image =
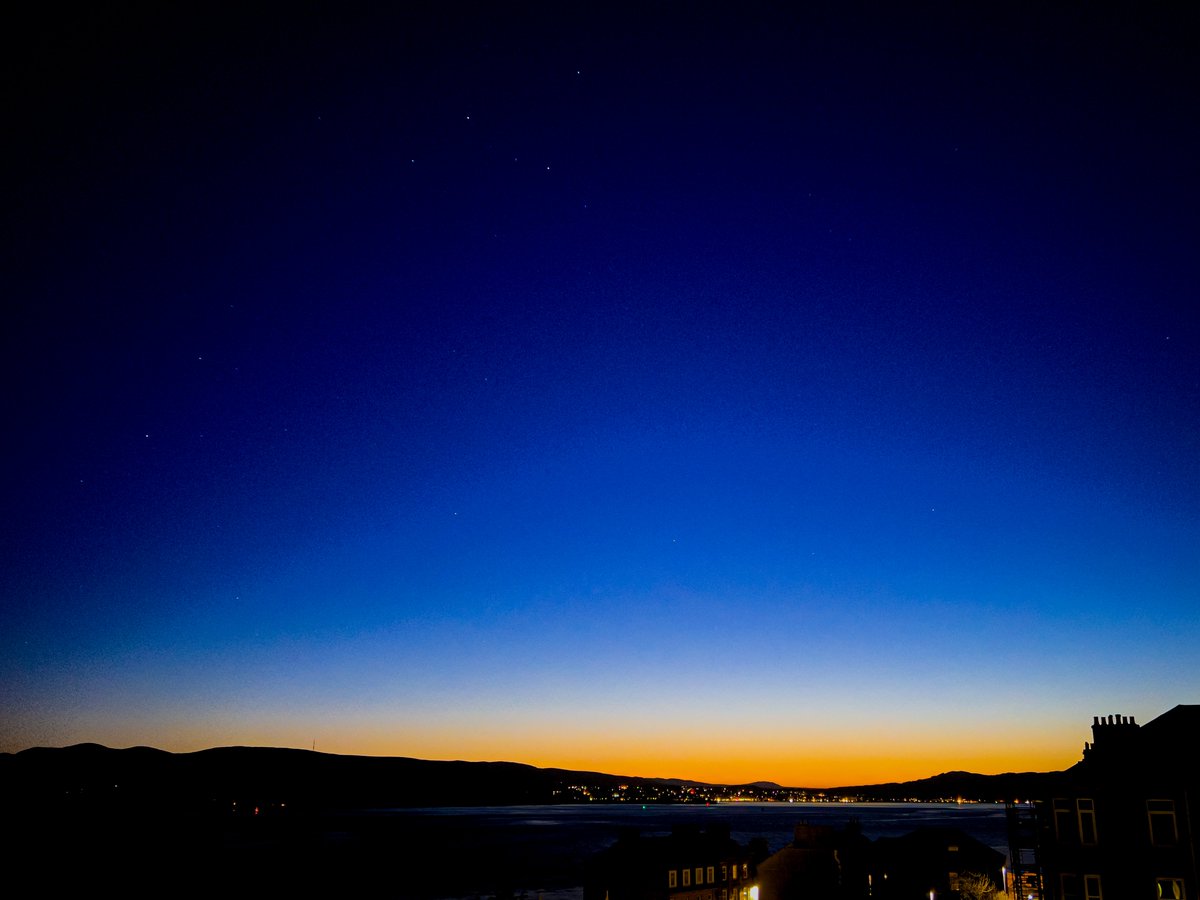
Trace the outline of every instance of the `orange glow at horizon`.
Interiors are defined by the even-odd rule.
[[[146,735],[131,742],[117,726],[63,741],[95,740],[115,747],[143,743],[178,752],[233,745],[298,747],[336,754],[518,762],[538,767],[591,771],[634,777],[665,777],[726,784],[772,781],[787,787],[821,788],[913,780],[955,770],[989,774],[1018,771],[1056,771],[1079,761],[1078,728],[1038,729],[1034,733],[1000,734],[960,733],[953,726],[875,733],[859,728],[819,734],[774,734],[766,741],[751,728],[742,733],[719,736],[693,729],[663,728],[647,734],[593,731],[540,730],[529,728],[384,728],[377,722],[348,722],[331,733],[327,725],[314,727],[307,737],[292,723],[261,721],[253,723],[190,722],[161,736]]]

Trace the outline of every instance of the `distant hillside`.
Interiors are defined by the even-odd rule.
[[[145,747],[114,750],[91,743],[62,748],[38,748],[0,756],[0,782],[7,797],[62,808],[138,808],[169,803],[175,807],[225,812],[291,809],[496,805],[625,800],[639,802],[687,802],[729,799],[797,799],[849,796],[872,800],[998,800],[1035,794],[1051,775],[1028,773],[988,776],[956,771],[910,782],[825,789],[784,788],[770,781],[734,786],[548,768],[508,762],[435,761],[401,757],[348,756],[280,748],[230,747],[178,754]]]
[[[843,787],[827,790],[828,794],[857,796],[865,800],[884,801],[928,801],[958,799],[973,801],[987,801],[1002,802],[1006,800],[1043,796],[1047,787],[1053,783],[1062,773],[1008,773],[997,775],[985,775],[955,771],[913,781]]]
[[[167,799],[188,805],[221,806],[238,802],[266,807],[286,803],[310,807],[353,806],[369,807],[533,803],[553,802],[555,789],[567,779],[567,773],[508,762],[465,762],[338,755],[281,748],[227,747],[177,755],[143,747],[119,750],[93,745],[78,745],[61,749],[37,748],[0,758],[0,779],[9,795],[53,797],[58,804],[129,803]],[[601,783],[614,776],[587,776]]]

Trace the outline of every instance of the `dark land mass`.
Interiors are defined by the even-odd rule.
[[[62,748],[34,748],[15,754],[0,754],[0,780],[7,795],[61,810],[112,807],[172,806],[234,814],[275,814],[287,809],[370,809],[435,806],[476,806],[600,801],[705,802],[730,798],[770,800],[852,798],[864,801],[1000,801],[1037,795],[1058,773],[1008,773],[994,776],[954,771],[915,781],[823,788],[784,787],[767,780],[733,786],[673,778],[650,778],[532,766],[509,762],[436,761],[402,757],[351,756],[282,748],[229,747],[177,754],[146,747],[112,749],[91,743]]]
[[[865,801],[905,801],[928,802],[955,800],[977,802],[1003,802],[1043,796],[1049,787],[1062,777],[1062,772],[1043,773],[1031,772],[985,775],[959,771],[953,771],[914,781],[834,788],[826,792],[831,795],[856,797]]]
[[[863,800],[929,800],[955,798],[990,801],[1035,794],[1054,774],[1027,773],[996,776],[950,773],[914,782],[821,790],[781,787],[770,782],[731,786],[535,767],[516,763],[446,761],[337,755],[290,749],[233,747],[178,754],[145,747],[119,749],[86,744],[63,748],[38,748],[0,756],[0,786],[6,799],[1,853],[24,869],[46,873],[58,887],[111,884],[131,895],[272,892],[374,892],[418,898],[504,894],[506,872],[518,888],[520,875],[536,872],[540,884],[570,884],[579,859],[544,857],[538,847],[511,842],[502,846],[467,817],[381,814],[377,811],[401,808],[602,802],[711,802],[735,796],[765,800],[857,798]]]

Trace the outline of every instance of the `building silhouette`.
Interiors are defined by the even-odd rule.
[[[1054,782],[1050,795],[1037,802],[1037,855],[1042,877],[1041,884],[1044,900],[1200,900],[1197,830],[1200,812],[1196,804],[1200,782],[1200,705],[1179,705],[1142,726],[1123,715],[1096,716],[1092,724],[1093,740],[1085,745],[1083,759]]]
[[[969,875],[984,876],[999,890],[1005,859],[1004,854],[971,837],[960,829],[924,827],[897,838],[880,838],[874,843],[871,871],[871,897],[900,900],[915,900],[928,897],[957,899],[960,895],[960,884]]]
[[[704,830],[678,825],[669,836],[643,836],[635,830],[625,831],[615,844],[591,860],[585,880],[584,900],[740,900],[760,900],[755,867],[750,851],[732,840],[727,826],[714,826]]]
[[[763,900],[801,900],[818,897],[824,900],[857,900],[871,896],[869,864],[872,846],[855,822],[843,828],[803,823],[795,826],[791,843],[770,856],[759,865],[758,872]]]

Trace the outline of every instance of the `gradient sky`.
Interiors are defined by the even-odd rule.
[[[5,35],[8,152],[4,208],[4,529],[0,563],[0,751],[84,741],[190,750],[239,742],[433,758],[499,759],[642,775],[824,786],[936,774],[1062,768],[1078,760],[1093,714],[1122,712],[1144,721],[1178,703],[1200,703],[1200,327],[1197,66],[1195,11],[950,5],[927,12],[836,3],[770,16],[675,3],[616,10],[581,5],[391,12],[311,6],[217,18],[207,6],[62,12]]]

